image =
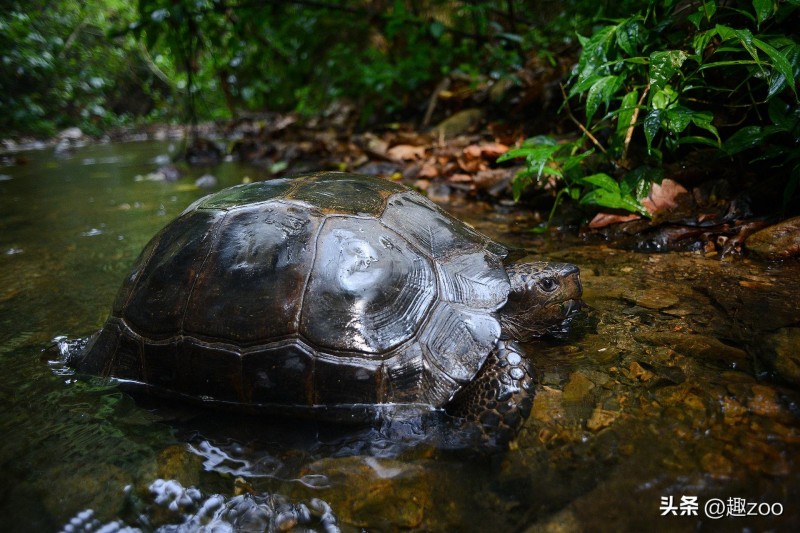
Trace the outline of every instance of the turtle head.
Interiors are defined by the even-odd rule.
[[[544,334],[563,332],[581,305],[580,300],[582,292],[579,269],[576,265],[564,263],[531,262],[510,264],[506,269],[511,287],[507,302],[499,311],[504,337],[526,342]]]

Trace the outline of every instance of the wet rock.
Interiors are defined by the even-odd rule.
[[[645,368],[638,362],[634,361],[629,365],[628,372],[628,377],[644,382],[650,381],[655,375],[654,373],[650,371]]]
[[[772,347],[775,352],[775,358],[772,362],[773,368],[781,378],[795,384],[800,384],[800,328],[782,328],[767,337],[767,343]]]
[[[778,260],[800,256],[800,217],[795,217],[765,228],[750,235],[745,241],[745,245],[750,254],[763,260]]]
[[[620,412],[605,409],[598,407],[596,407],[586,424],[588,429],[595,432],[612,425],[620,415]]]
[[[722,480],[730,478],[734,471],[733,464],[727,457],[719,453],[713,452],[708,452],[701,459],[701,465],[704,471],[710,475],[713,479]]]
[[[542,390],[538,391],[534,399],[531,415],[533,419],[548,423],[564,419],[566,415],[563,405],[563,394],[560,390],[545,386]]]
[[[71,127],[63,130],[56,136],[60,140],[77,141],[83,138],[84,135],[81,129],[77,127]]]
[[[205,189],[212,189],[218,186],[218,179],[214,176],[210,174],[205,174],[195,180],[195,185],[200,188]]]
[[[437,136],[441,136],[446,139],[450,139],[468,133],[476,128],[484,118],[484,110],[477,108],[470,108],[458,112],[444,120],[432,129],[432,133]]]
[[[634,291],[625,296],[626,299],[631,299],[635,304],[648,309],[654,309],[658,310],[667,308],[677,304],[680,300],[674,291],[668,289],[650,288],[646,290]]]
[[[738,442],[734,445],[726,446],[726,451],[731,454],[734,460],[753,472],[759,472],[771,476],[787,476],[792,468],[787,459],[786,454],[781,451],[776,442],[769,442],[764,440],[764,436],[754,432],[739,435]],[[752,430],[762,429],[756,427]]]
[[[155,172],[163,176],[163,181],[172,182],[178,181],[182,177],[182,172],[177,166],[167,164],[160,167]]]
[[[727,396],[722,399],[722,404],[723,420],[725,425],[730,426],[743,423],[746,417],[748,411],[743,405],[736,400],[728,396]]]
[[[697,334],[691,334],[667,332],[644,332],[635,334],[635,338],[641,342],[655,346],[670,346],[677,352],[692,358],[715,362],[740,369],[747,368],[749,364],[747,353],[743,350],[726,344],[714,337]]]
[[[769,417],[778,417],[782,412],[782,408],[779,402],[776,390],[771,387],[763,385],[752,385],[752,395],[747,404],[750,411],[758,415]]]
[[[596,386],[594,382],[581,371],[576,371],[570,375],[569,381],[568,381],[563,390],[563,399],[567,402],[580,402],[585,400]]]
[[[577,533],[587,530],[572,510],[565,509],[545,519],[530,526],[524,533]]]
[[[323,476],[329,480],[332,489],[326,492],[325,497],[342,521],[358,527],[379,527],[389,525],[393,528],[415,528],[422,524],[426,511],[432,507],[431,489],[432,480],[428,478],[428,471],[421,466],[392,459],[358,456],[342,458],[325,458],[306,466],[300,475],[309,476]]]

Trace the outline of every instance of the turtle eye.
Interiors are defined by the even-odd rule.
[[[538,281],[538,284],[541,289],[546,292],[553,292],[558,288],[559,284],[555,278],[551,277],[546,277]]]

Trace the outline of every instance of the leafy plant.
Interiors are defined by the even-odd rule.
[[[518,198],[524,188],[543,176],[554,175],[562,180],[565,193],[583,203],[647,214],[639,201],[652,181],[659,181],[664,163],[681,156],[687,146],[707,147],[723,158],[758,147],[761,151],[751,162],[770,161],[778,166],[791,165],[785,197],[787,203],[796,190],[800,174],[797,152],[798,137],[797,78],[800,67],[800,45],[790,18],[798,12],[799,1],[775,3],[766,0],[720,2],[705,0],[693,3],[649,2],[644,12],[600,26],[588,37],[579,37],[582,50],[565,97],[564,111],[582,132],[578,140],[560,147],[535,140],[504,155],[502,160],[525,156],[528,169],[514,178],[514,195]],[[589,153],[598,153],[608,173],[598,173],[573,168],[576,164],[584,168]],[[575,101],[583,104],[583,121],[577,120],[570,106]],[[644,141],[644,151],[635,152],[636,142]],[[793,100],[795,107],[785,103],[784,98]]]
[[[0,16],[0,106],[3,110],[0,123],[5,131],[39,135],[51,135],[61,128],[77,125],[91,134],[126,120],[132,115],[146,115],[151,109],[159,87],[138,52],[133,38],[109,40],[106,32],[113,24],[126,24],[133,19],[134,11],[123,0],[89,0],[81,3],[71,0],[35,0],[25,1],[14,0],[6,2]]]
[[[568,197],[582,205],[588,204],[640,213],[645,216],[650,215],[640,201],[648,193],[650,182],[660,178],[661,174],[659,170],[643,166],[625,174],[619,182],[604,172],[589,173],[585,160],[596,152],[592,149],[584,150],[582,139],[561,144],[552,136],[537,136],[524,142],[520,148],[510,150],[499,158],[498,163],[523,156],[526,160],[526,169],[517,174],[512,184],[512,191],[515,201],[519,200],[525,188],[535,182],[550,177],[562,181],[564,185],[558,191],[548,219],[550,221],[564,196]],[[543,231],[547,228],[542,227],[534,231]]]
[[[188,111],[203,116],[234,115],[241,110],[294,110],[306,114],[318,114],[334,100],[344,98],[356,103],[364,116],[379,112],[384,117],[404,111],[414,104],[421,108],[437,83],[460,63],[469,62],[487,70],[496,64],[489,58],[483,60],[483,51],[503,55],[495,43],[503,38],[493,28],[492,17],[496,18],[492,3],[484,1],[458,3],[436,0],[421,4],[405,0],[334,2],[241,2],[221,0],[139,0],[138,19],[131,30],[153,56],[168,56],[171,60],[164,72],[185,95]]]

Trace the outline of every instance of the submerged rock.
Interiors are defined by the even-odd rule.
[[[769,336],[767,340],[769,345],[775,350],[775,358],[772,364],[773,368],[778,374],[782,378],[794,384],[800,384],[800,328],[788,327],[779,330]]]
[[[180,444],[175,444],[164,449],[157,455],[157,473],[159,478],[166,479],[174,479],[186,485],[195,485],[199,484],[202,467],[202,460],[198,455],[191,453],[187,446]]]
[[[677,352],[689,357],[696,359],[716,362],[723,365],[741,369],[749,366],[748,354],[743,350],[726,344],[714,337],[703,335],[666,332],[643,332],[635,335],[636,340],[655,346],[670,346]]]
[[[392,528],[413,528],[422,526],[425,513],[432,508],[431,486],[433,481],[427,477],[429,471],[419,465],[398,460],[372,457],[348,457],[344,458],[325,458],[308,465],[303,475],[323,476],[329,480],[332,490],[326,493],[326,497],[342,521],[360,527],[376,527],[375,518],[379,517]]]
[[[110,489],[129,485],[133,480],[129,473],[114,465],[108,464],[89,464],[65,463],[49,469],[41,479],[42,485],[40,489],[43,494],[43,503],[45,508],[56,521],[65,522],[78,511],[91,507],[95,517],[105,520],[118,516],[123,507],[126,496],[123,491]]]

